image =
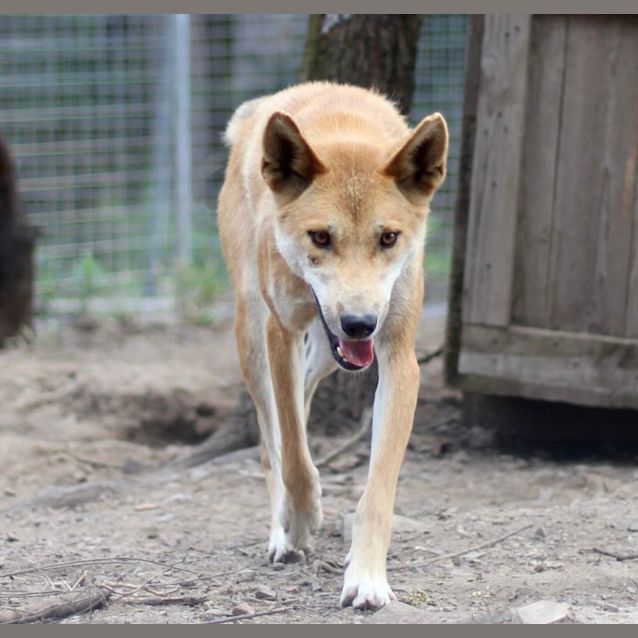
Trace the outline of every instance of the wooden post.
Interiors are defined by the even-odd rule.
[[[484,16],[474,14],[470,19],[466,52],[466,71],[462,128],[457,195],[454,217],[454,230],[451,267],[449,283],[449,297],[444,365],[446,383],[454,386],[458,372],[458,359],[460,350],[462,318],[462,298],[464,281],[465,257],[470,200],[472,168],[476,130],[477,109],[480,80],[480,63],[484,23]]]

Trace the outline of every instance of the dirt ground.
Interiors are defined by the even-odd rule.
[[[368,443],[365,439],[322,471],[325,525],[306,564],[271,565],[267,562],[268,504],[256,449],[247,449],[186,470],[171,470],[166,464],[182,457],[224,422],[237,400],[240,384],[230,322],[211,327],[141,324],[114,320],[96,325],[40,329],[38,339],[0,352],[0,621],[31,611],[36,619],[58,602],[79,603],[81,612],[63,619],[67,623],[193,623],[221,621],[234,614],[247,623],[360,623],[384,617],[339,607],[342,562],[348,547],[344,518],[353,511],[367,472]],[[520,622],[514,610],[543,599],[568,605],[561,622],[638,623],[638,563],[634,559],[618,560],[594,549],[638,558],[637,456],[622,458],[511,452],[477,424],[471,430],[460,426],[460,396],[442,386],[440,358],[425,366],[415,427],[399,483],[396,506],[397,524],[388,561],[389,579],[399,599],[417,611],[417,622]],[[424,320],[418,352],[434,350],[443,340],[441,318]],[[311,436],[312,453],[318,457],[337,447],[344,437]],[[88,612],[87,595],[109,596],[107,604]],[[400,620],[406,608],[399,606],[393,620]]]

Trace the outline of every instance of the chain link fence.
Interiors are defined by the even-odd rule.
[[[227,154],[220,135],[234,108],[246,99],[274,91],[298,81],[307,24],[307,15],[246,14],[242,15],[132,15],[0,16],[0,133],[8,142],[17,164],[20,189],[30,220],[41,232],[37,253],[37,307],[41,313],[76,312],[90,308],[115,311],[173,307],[176,300],[196,313],[225,290],[226,281],[215,229],[215,205]],[[416,73],[416,92],[412,111],[414,122],[436,109],[448,118],[452,140],[448,181],[436,198],[430,225],[426,266],[433,296],[444,296],[449,264],[462,104],[466,16],[452,15],[424,16]]]

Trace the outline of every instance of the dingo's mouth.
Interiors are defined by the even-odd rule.
[[[350,371],[357,371],[362,370],[370,366],[374,361],[375,356],[373,346],[373,339],[365,339],[349,340],[343,339],[334,334],[329,328],[325,319],[320,305],[314,292],[311,288],[322,324],[328,338],[333,356],[338,364],[344,369]]]

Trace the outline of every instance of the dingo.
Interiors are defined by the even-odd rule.
[[[445,119],[438,113],[428,116],[412,131],[392,103],[373,91],[346,85],[319,82],[302,84],[240,105],[230,121],[225,135],[231,151],[219,202],[219,228],[223,249],[236,294],[236,335],[243,377],[256,406],[263,444],[263,463],[271,501],[270,559],[279,562],[294,560],[309,546],[312,533],[322,522],[320,481],[308,448],[305,427],[311,400],[320,380],[336,369],[362,371],[378,359],[379,381],[374,401],[371,458],[367,483],[355,513],[351,548],[347,556],[341,605],[377,609],[395,597],[386,579],[386,562],[397,481],[413,421],[419,383],[419,370],[414,350],[415,335],[421,314],[424,288],[423,263],[426,222],[430,199],[445,177],[448,135]]]

